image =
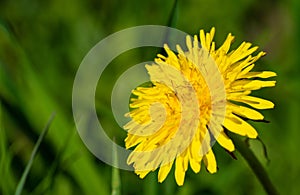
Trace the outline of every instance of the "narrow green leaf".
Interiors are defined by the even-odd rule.
[[[121,186],[120,173],[118,167],[118,158],[116,149],[116,145],[113,145],[112,152],[113,167],[112,168],[112,195],[120,195],[121,193]],[[115,142],[115,139],[114,140]]]
[[[69,131],[69,137],[68,135],[64,144],[59,150],[56,156],[56,157],[42,181],[40,182],[38,186],[37,185],[32,193],[33,194],[44,194],[54,187],[54,184],[56,176],[61,172],[62,172],[64,161],[66,161],[63,157],[66,152],[67,149],[70,145],[70,143],[72,139],[77,132],[75,128],[74,127],[73,131]],[[70,159],[70,161],[74,162],[74,159]]]
[[[252,151],[243,140],[241,140],[239,136],[235,134],[229,132],[229,136],[233,141],[236,148],[243,157],[247,162],[250,167],[264,188],[268,195],[275,195],[279,194],[270,179],[267,172]]]
[[[41,143],[48,131],[51,123],[53,120],[55,114],[53,113],[48,121],[48,122],[42,132],[37,141],[31,154],[31,156],[27,165],[17,186],[15,193],[15,195],[20,195],[22,191],[26,181],[28,175],[34,159],[36,155],[38,150]]]
[[[6,178],[4,180],[0,182],[0,194],[12,194],[15,185],[15,181],[13,177],[11,166],[12,155],[10,151],[9,150],[7,142],[7,138],[4,127],[4,122],[2,116],[3,118],[2,111],[2,103],[0,100],[0,174],[2,178]]]
[[[176,25],[177,18],[178,16],[177,17],[178,9],[178,0],[174,0],[174,3],[169,17],[167,25],[169,27],[175,27]]]

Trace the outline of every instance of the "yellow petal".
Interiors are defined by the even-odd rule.
[[[255,110],[247,107],[242,106],[229,103],[227,104],[227,108],[231,110],[236,114],[245,118],[251,119],[254,120],[261,120],[265,117],[262,114]]]
[[[173,163],[173,161],[170,162],[160,167],[158,174],[158,180],[161,184],[163,182],[169,173],[172,167]]]
[[[210,33],[210,42],[212,42],[215,34],[215,27],[212,27]]]
[[[180,186],[182,186],[184,182],[185,175],[183,158],[180,156],[178,156],[175,163],[175,177],[176,183]]]
[[[211,48],[210,52],[212,53],[215,52],[215,42],[212,42]]]
[[[150,171],[151,170],[147,170],[143,171],[135,171],[136,174],[139,175],[139,176],[142,180]]]
[[[177,51],[180,55],[184,56],[185,54],[181,47],[179,47],[181,46],[177,44],[176,47]]]
[[[206,47],[208,51],[210,50],[211,40],[210,33],[206,33]]]
[[[233,42],[234,38],[231,33],[229,33],[226,39],[223,44],[217,51],[218,53],[221,52],[221,53],[224,52],[225,54],[229,51],[231,43]]]
[[[275,86],[276,81],[270,81],[252,80],[248,80],[244,79],[242,80],[238,80],[232,83],[231,87],[233,91],[236,90],[236,91],[243,90],[257,90],[264,87],[271,87]]]
[[[227,115],[224,121],[224,125],[228,130],[232,132],[240,135],[245,136],[247,135],[250,138],[256,138],[258,134],[257,133],[255,129],[248,123],[238,117],[233,114],[230,114],[228,117]]]
[[[200,152],[201,143],[200,139],[200,135],[199,135],[201,130],[198,130],[195,135],[189,149],[190,154],[189,154],[191,159],[193,159],[197,161],[201,161]]]
[[[254,108],[259,109],[269,109],[274,107],[274,105],[271,101],[263,99],[257,97],[249,96],[241,96],[239,97],[231,97],[230,101],[231,100],[244,103],[249,105]]]
[[[207,49],[208,49],[206,43],[206,39],[205,35],[204,30],[200,30],[200,37],[201,47]]]
[[[131,135],[133,134],[128,134],[128,135],[125,140],[125,143],[126,149],[130,148],[140,143],[144,140],[144,138],[137,136]]]
[[[197,161],[194,159],[190,159],[189,163],[190,161],[190,165],[192,169],[195,173],[198,173],[200,171],[201,167],[201,161]]]
[[[212,151],[211,149],[206,155],[204,155],[203,159],[205,166],[206,164],[207,170],[211,173],[215,173],[217,170],[217,166],[215,157],[213,152]]]
[[[171,49],[169,48],[167,44],[164,44],[164,48],[168,56],[168,58],[172,59],[176,61],[178,58],[177,57]]]
[[[252,44],[247,42],[243,42],[239,47],[230,54],[231,63],[233,63],[237,62],[253,53],[254,52],[258,49],[258,47],[254,47],[250,49],[248,48],[250,48]]]
[[[234,99],[235,98],[239,98],[239,97],[248,95],[252,92],[250,90],[244,91],[237,91],[233,92],[229,89],[227,89],[227,96],[226,96],[228,100]]]
[[[217,141],[222,147],[231,152],[234,151],[235,147],[231,139],[226,135],[224,131],[223,131],[221,132],[220,132],[217,138]]]
[[[186,39],[186,44],[189,51],[192,51],[193,49],[192,41],[190,36],[187,36]]]
[[[243,74],[241,75],[249,73],[254,67],[256,65],[252,64],[248,66],[244,68],[243,68],[239,74]]]
[[[255,56],[253,57],[250,55],[245,59],[241,61],[235,62],[237,63],[232,63],[232,61],[230,61],[230,67],[226,69],[227,74],[235,74],[240,72],[241,71],[246,74],[248,72],[254,67],[254,65],[253,63],[257,61],[260,58],[265,55],[265,52],[260,52]]]
[[[278,75],[274,72],[270,71],[263,71],[261,72],[249,72],[245,74],[240,74],[238,77],[238,79],[243,78],[268,78],[273,77]]]

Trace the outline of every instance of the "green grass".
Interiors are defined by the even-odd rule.
[[[300,162],[297,144],[300,136],[298,119],[300,103],[299,83],[300,59],[298,53],[300,27],[299,14],[300,3],[296,0],[260,1],[256,0],[228,1],[213,0],[209,1],[200,0],[178,1],[177,7],[173,7],[175,1],[140,1],[136,0],[125,2],[120,0],[108,1],[84,0],[50,1],[11,1],[5,0],[0,3],[0,134],[0,194],[8,195],[15,192],[23,172],[32,160],[30,156],[46,122],[54,110],[56,115],[47,136],[42,142],[23,187],[22,194],[112,194],[113,191],[122,194],[140,194],[140,192],[151,194],[215,194],[265,194],[264,190],[241,156],[237,154],[238,160],[234,160],[218,146],[214,147],[219,168],[218,172],[213,175],[208,174],[203,166],[199,175],[188,170],[184,187],[176,187],[173,171],[161,185],[157,181],[157,172],[152,173],[143,180],[131,172],[115,169],[101,162],[90,153],[76,132],[72,114],[72,90],[73,80],[82,59],[96,43],[110,34],[128,27],[146,24],[170,25],[191,34],[198,33],[201,28],[209,30],[212,26],[216,26],[216,45],[220,45],[230,31],[236,36],[235,46],[245,40],[250,41],[267,52],[267,56],[257,63],[257,68],[272,70],[278,73],[276,88],[261,90],[257,94],[275,102],[275,109],[263,112],[271,124],[257,123],[253,124],[258,130],[260,137],[266,145],[270,161],[268,165],[263,156],[263,148],[260,146],[251,148],[261,161],[280,194],[297,194],[300,190],[299,184]],[[97,111],[104,115],[102,120],[110,136],[115,137],[118,144],[123,145],[125,134],[112,119],[112,115],[109,104],[112,84],[107,82],[96,93]],[[145,50],[141,48],[130,54],[118,57],[109,67],[102,82],[121,74],[125,67],[153,58],[157,53],[153,50]],[[176,10],[175,17],[170,17],[171,10]]]
[[[50,127],[50,125],[54,117],[54,115],[53,113],[48,122],[38,139],[31,154],[30,158],[22,175],[21,179],[20,179],[15,192],[15,195],[19,195],[21,194],[25,184],[27,178],[33,163],[35,157],[37,153],[42,141],[47,133]]]

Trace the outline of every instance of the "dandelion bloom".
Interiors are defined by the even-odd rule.
[[[159,168],[158,181],[163,182],[175,163],[175,178],[178,185],[183,185],[186,171],[189,165],[195,173],[199,173],[202,159],[209,173],[215,173],[217,169],[217,163],[211,147],[215,141],[231,153],[235,148],[233,142],[226,134],[225,129],[237,134],[251,138],[256,138],[258,134],[254,128],[243,119],[258,120],[263,120],[263,115],[254,109],[269,109],[274,107],[273,103],[267,100],[252,96],[251,91],[266,87],[271,87],[275,86],[275,81],[267,81],[262,79],[276,76],[276,73],[269,71],[253,72],[254,63],[266,53],[261,51],[256,55],[251,56],[259,47],[251,47],[251,43],[244,42],[235,50],[229,52],[230,46],[234,39],[232,35],[228,35],[222,46],[216,49],[213,40],[215,30],[213,27],[210,32],[205,34],[203,30],[200,31],[200,47],[196,35],[193,41],[189,36],[185,39],[188,49],[186,53],[177,44],[177,55],[165,45],[166,57],[159,54],[153,65],[146,65],[152,85],[145,87],[140,86],[132,91],[133,97],[130,104],[131,110],[126,116],[132,119],[123,127],[129,132],[125,142],[127,148],[135,147],[128,158],[127,163],[133,164],[136,174],[143,178],[150,172]]]

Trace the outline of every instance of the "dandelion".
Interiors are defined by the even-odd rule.
[[[136,174],[143,178],[150,172],[159,168],[158,181],[163,182],[175,163],[175,178],[178,185],[183,185],[186,171],[189,165],[195,173],[199,173],[203,161],[209,173],[217,172],[217,163],[211,147],[214,141],[230,152],[234,151],[235,147],[232,141],[226,134],[226,129],[234,133],[251,138],[256,138],[259,133],[244,119],[257,120],[263,120],[264,116],[256,109],[271,109],[275,105],[270,101],[249,95],[254,90],[275,86],[275,81],[268,81],[264,79],[276,76],[276,73],[269,71],[253,72],[254,63],[266,53],[261,51],[256,55],[252,55],[258,48],[247,42],[243,42],[236,50],[229,51],[234,38],[231,34],[228,35],[222,46],[216,49],[213,39],[216,28],[212,28],[210,32],[205,34],[203,30],[200,31],[200,47],[196,35],[193,40],[188,36],[186,40],[188,51],[184,52],[181,47],[177,46],[178,55],[169,49],[167,45],[164,46],[167,56],[159,55],[155,60],[155,64],[146,65],[152,85],[147,87],[138,87],[131,92],[136,97],[131,98],[130,106],[132,110],[126,115],[132,120],[123,127],[129,132],[125,141],[126,149],[135,147],[128,158],[127,163],[133,164]]]

